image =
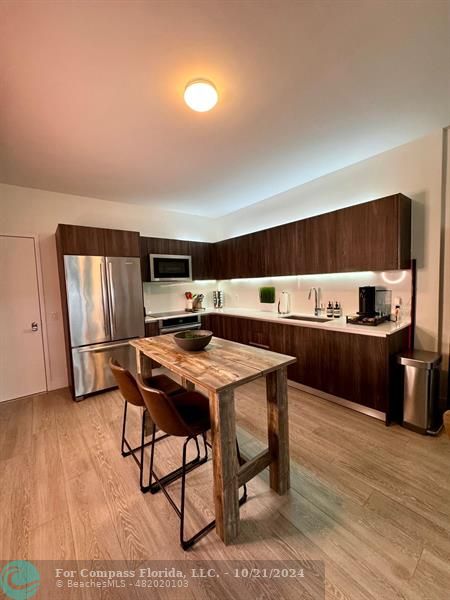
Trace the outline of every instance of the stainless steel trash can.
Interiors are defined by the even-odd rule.
[[[423,434],[436,435],[442,427],[442,412],[439,401],[440,381],[440,366],[442,357],[439,353],[419,350],[414,350],[397,355],[397,361],[404,366],[404,393],[403,416],[403,426]]]

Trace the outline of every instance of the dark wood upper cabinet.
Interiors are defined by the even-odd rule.
[[[149,253],[155,254],[180,255],[190,255],[190,246],[191,242],[186,240],[179,240],[163,238],[148,238],[148,245]]]
[[[275,227],[259,232],[263,237],[263,245],[265,256],[264,272],[260,276],[276,276],[293,275],[297,274],[298,249],[297,230],[297,222],[295,222]]]
[[[296,243],[295,266],[296,274],[312,274],[333,273],[337,271],[336,260],[336,212],[325,213],[325,214],[297,221],[296,226]]]
[[[368,270],[377,271],[409,268],[410,264],[411,232],[411,200],[400,194],[350,207],[336,212],[336,271],[363,271]]]
[[[244,273],[243,277],[264,277],[269,274],[269,262],[271,251],[267,244],[267,238],[266,231],[256,231],[237,239],[243,239],[244,242],[242,250],[238,242],[236,250],[238,264],[242,264],[244,268]]]
[[[59,224],[56,233],[59,252],[63,255],[80,255],[105,256],[104,230],[100,228],[70,225],[63,224]]]
[[[57,229],[56,235],[58,240],[58,250],[64,255],[118,256],[129,257],[136,257],[140,256],[139,242],[139,233],[128,231],[107,229],[72,225],[60,224]]]
[[[140,247],[139,232],[119,230],[106,229],[104,230],[105,256],[118,257],[140,257]]]
[[[400,193],[388,197],[275,227],[258,232],[222,241],[215,245],[215,270],[218,279],[315,274],[373,270],[378,271],[409,268],[411,255],[411,200]]]
[[[213,249],[212,251],[213,244],[205,242],[197,242],[190,242],[190,254],[192,257],[192,276],[194,280],[201,280],[214,279],[215,277],[213,258]]]
[[[215,243],[214,256],[215,254],[215,270],[217,279],[228,279],[237,277],[236,273],[238,273],[237,248],[237,238],[232,238]]]
[[[150,274],[149,253],[149,249],[148,242],[150,238],[140,236],[140,249],[141,269],[142,281],[146,282],[150,281]]]

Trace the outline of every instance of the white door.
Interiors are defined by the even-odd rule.
[[[5,236],[0,235],[0,402],[45,391],[46,385],[43,345],[35,249],[33,238]]]

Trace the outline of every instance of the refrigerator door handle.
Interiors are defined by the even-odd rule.
[[[104,325],[105,337],[110,337],[110,326],[108,312],[107,296],[105,292],[106,285],[106,281],[105,264],[103,259],[100,265],[100,278],[101,284],[102,302],[104,321]]]
[[[113,281],[112,267],[112,263],[107,260],[108,268],[108,286],[110,301],[111,328],[111,338],[114,339],[116,334],[116,324],[115,303],[115,299]]]
[[[129,345],[128,341],[114,344],[102,344],[94,346],[84,347],[76,349],[79,353],[102,352],[108,350],[124,347]]]

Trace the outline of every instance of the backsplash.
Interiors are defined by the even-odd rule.
[[[358,312],[358,287],[368,285],[379,288],[392,290],[392,303],[396,297],[401,298],[401,315],[406,318],[410,316],[411,302],[411,271],[389,271],[387,272],[368,272],[293,276],[266,278],[240,279],[183,283],[144,283],[144,302],[147,314],[183,309],[185,308],[185,292],[190,291],[194,294],[204,293],[205,297],[203,307],[213,308],[212,291],[219,289],[224,291],[224,308],[244,308],[276,312],[279,297],[282,290],[290,293],[291,312],[313,314],[314,299],[308,300],[309,289],[313,287],[320,288],[320,303],[326,307],[329,300],[340,302],[343,315],[352,314]],[[274,304],[259,303],[259,287],[274,286],[276,291]]]
[[[401,298],[401,315],[409,318],[411,306],[411,271],[390,271],[388,272],[369,272],[332,274],[246,279],[238,279],[218,282],[217,286],[225,292],[224,306],[230,308],[250,308],[268,311],[277,311],[277,304],[281,291],[287,291],[290,295],[291,312],[312,314],[314,309],[314,295],[308,300],[309,289],[313,287],[320,288],[320,303],[326,307],[328,301],[340,301],[343,315],[356,313],[359,307],[358,292],[358,287],[369,285],[379,288],[392,290],[392,303],[396,297]],[[259,303],[259,287],[273,285],[276,289],[276,301],[274,305]]]
[[[195,294],[204,294],[205,298],[202,306],[210,308],[213,306],[212,292],[219,287],[217,281],[193,281],[195,282],[165,283],[143,283],[144,301],[145,309],[147,314],[179,310],[184,310],[186,303],[184,294],[187,290]]]

